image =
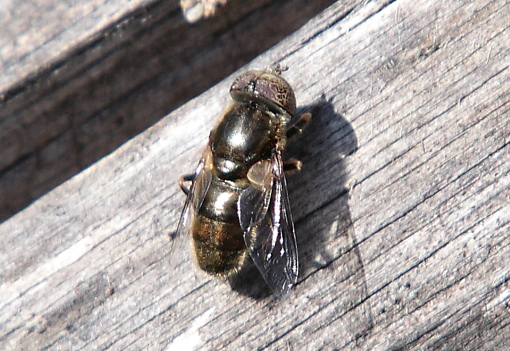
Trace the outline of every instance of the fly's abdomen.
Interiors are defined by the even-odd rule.
[[[244,187],[234,182],[222,180],[214,175],[203,202],[195,217],[191,228],[191,232],[193,237],[193,244],[198,264],[201,269],[211,274],[226,276],[236,272],[244,260],[247,252],[243,236],[243,231],[240,226],[237,214],[237,200]]]

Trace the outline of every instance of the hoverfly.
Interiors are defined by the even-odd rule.
[[[191,234],[193,251],[198,266],[208,274],[227,278],[239,270],[249,255],[273,292],[279,296],[286,294],[297,281],[298,271],[298,255],[295,233],[290,208],[284,170],[299,170],[301,163],[296,161],[283,164],[282,155],[288,137],[300,132],[312,115],[306,112],[293,126],[287,127],[296,110],[296,101],[294,93],[288,82],[281,77],[281,67],[277,65],[263,71],[250,71],[240,75],[231,85],[230,94],[234,101],[225,111],[210,134],[209,142],[194,174],[181,177],[180,184],[187,198],[178,226],[176,236]],[[192,181],[189,190],[184,185],[185,181]]]

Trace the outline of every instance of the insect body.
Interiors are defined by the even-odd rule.
[[[306,113],[294,127],[286,128],[296,109],[295,95],[289,84],[280,76],[281,70],[277,67],[264,71],[249,71],[238,77],[231,86],[230,93],[234,101],[223,114],[210,134],[209,143],[194,174],[181,178],[181,186],[187,194],[187,199],[177,230],[177,236],[191,233],[193,250],[199,267],[209,274],[227,277],[239,270],[249,254],[274,294],[285,295],[296,282],[298,273],[298,256],[294,228],[289,205],[282,153],[285,147],[287,135],[300,131],[299,126],[311,116]],[[192,182],[190,189],[185,189],[182,183],[187,180]]]

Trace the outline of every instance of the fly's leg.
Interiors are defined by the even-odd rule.
[[[294,137],[297,135],[301,134],[305,127],[307,126],[311,119],[312,115],[310,112],[302,114],[298,120],[286,130],[286,135],[287,139]],[[289,160],[284,162],[284,171],[286,175],[293,174],[301,170],[302,162],[298,160],[294,159]]]
[[[312,115],[310,112],[306,112],[308,113],[303,113],[297,121],[286,130],[286,135],[287,139],[291,138],[297,135],[301,134],[305,127],[307,126],[311,119]]]
[[[180,177],[179,181],[179,185],[182,191],[187,195],[189,194],[189,188],[188,188],[183,184],[186,182],[191,182],[194,180],[195,176],[195,174],[188,174]]]
[[[283,167],[284,172],[286,175],[290,175],[296,173],[300,171],[302,166],[302,162],[298,160],[294,159],[290,159],[290,160],[284,162]]]

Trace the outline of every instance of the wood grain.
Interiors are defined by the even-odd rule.
[[[233,75],[177,110],[140,135],[0,225],[0,311],[0,344],[3,349],[107,349],[194,350],[507,350],[510,343],[510,284],[509,253],[510,196],[509,109],[510,105],[509,26],[510,5],[505,1],[442,2],[401,0],[364,3],[345,16],[339,1],[243,69],[260,68],[279,60],[291,68],[284,75],[295,88],[301,110],[312,109],[314,117],[307,131],[288,148],[287,156],[303,160],[303,171],[288,178],[289,194],[297,231],[300,260],[300,281],[285,300],[269,297],[255,276],[241,277],[234,287],[196,272],[185,247],[172,247],[167,236],[176,226],[184,200],[176,182],[177,177],[194,169],[213,123],[229,100],[227,92]]]

